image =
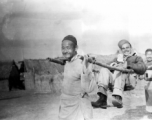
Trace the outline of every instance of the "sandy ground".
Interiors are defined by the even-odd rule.
[[[13,91],[11,92],[0,92],[0,120],[57,120],[58,114],[59,100],[60,98],[58,94],[50,93],[36,93],[32,91]],[[145,111],[145,102],[144,89],[145,81],[140,81],[137,86],[135,90],[126,92],[124,93],[123,104],[123,108],[117,108],[112,106],[111,101],[112,97],[110,91],[108,94],[108,103],[109,107],[107,109],[103,109],[97,108],[99,109],[93,109],[94,119],[92,120],[148,120],[152,119],[152,114]],[[97,99],[97,95],[93,93],[92,92],[90,100],[94,101]]]

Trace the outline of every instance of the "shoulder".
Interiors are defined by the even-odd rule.
[[[134,51],[132,57],[133,55],[136,59],[137,60],[141,60],[145,62],[145,58],[146,59],[144,54],[142,54],[136,51]]]
[[[79,55],[77,55],[77,57],[71,62],[71,66],[74,68],[81,68],[83,61],[83,56]]]
[[[77,55],[77,58],[74,60],[80,63],[82,63],[82,62],[84,58],[82,55]]]
[[[139,62],[144,62],[142,58],[139,56],[130,56],[127,60],[127,61],[136,63]]]
[[[136,61],[140,61],[144,62],[142,57],[140,56],[134,56],[136,57]]]
[[[135,52],[133,52],[132,55],[127,58],[127,60],[132,61],[143,61],[143,59],[139,53]]]

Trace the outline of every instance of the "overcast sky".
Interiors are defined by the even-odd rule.
[[[61,56],[61,42],[63,38],[67,35],[73,35],[77,38],[80,51],[86,53],[92,53],[105,55],[106,54],[111,54],[115,53],[118,49],[117,42],[122,39],[126,39],[130,41],[135,49],[142,54],[148,48],[152,48],[152,0],[0,0],[0,59],[13,59],[17,60],[28,59],[34,59]]]

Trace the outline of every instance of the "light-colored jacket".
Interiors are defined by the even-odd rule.
[[[94,90],[95,80],[93,79],[92,72],[88,68],[86,65],[86,63],[85,59],[81,60],[79,55],[76,55],[71,61],[67,61],[65,65],[64,72],[64,77],[62,85],[62,93],[60,99],[59,116],[59,120],[80,120],[89,119],[93,116],[91,103],[89,99],[88,93],[89,93]]]

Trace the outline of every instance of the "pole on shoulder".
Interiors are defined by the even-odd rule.
[[[103,63],[100,63],[95,60],[95,58],[89,58],[88,61],[89,62],[97,65],[103,67],[107,68],[111,70],[115,70],[126,73],[133,73],[135,72],[131,69],[127,69],[118,67],[111,66],[107,64]],[[50,58],[46,58],[51,62],[53,62],[58,64],[65,65],[66,59],[64,59],[61,57],[60,59],[60,57],[56,59]],[[84,59],[83,55],[80,59],[84,60],[82,59]]]

